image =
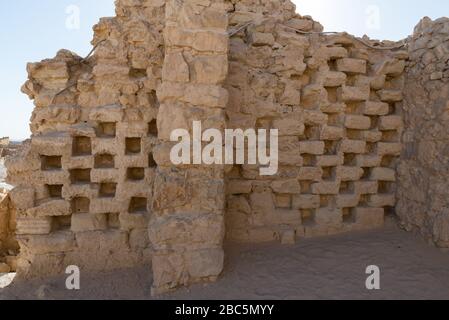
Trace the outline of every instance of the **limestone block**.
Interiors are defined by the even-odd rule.
[[[325,125],[321,127],[320,134],[320,139],[322,140],[333,141],[337,141],[343,139],[345,133],[343,128],[332,126]]]
[[[89,211],[93,214],[102,214],[113,213],[121,210],[118,209],[121,208],[120,204],[113,198],[109,198],[103,195],[104,196],[103,198],[101,194],[100,198],[96,198],[92,199],[91,198]]]
[[[20,210],[26,210],[34,207],[35,203],[35,189],[31,187],[25,186],[21,186],[13,189],[9,194],[11,200],[15,207]]]
[[[315,211],[315,218],[314,216],[315,221],[318,226],[327,226],[337,228],[341,225],[343,221],[343,217],[341,209],[335,208],[337,209],[325,208],[320,208]]]
[[[380,90],[385,87],[386,81],[386,75],[378,75],[371,78],[370,86],[372,90]]]
[[[52,218],[50,217],[34,218],[29,217],[25,218],[21,218],[17,219],[17,226],[16,235],[46,235],[50,233],[52,228]]]
[[[148,252],[148,250],[150,250],[149,254],[151,258],[152,251],[151,249],[147,249],[150,244],[149,239],[148,233],[148,229],[146,228],[142,228],[140,229],[135,229],[130,232],[129,237],[129,244],[132,251],[137,251],[137,252],[141,251]]]
[[[327,155],[323,156],[318,156],[316,160],[316,166],[321,167],[334,167],[345,164],[344,163],[344,159],[343,155]]]
[[[338,71],[342,72],[358,74],[366,74],[367,70],[367,62],[364,60],[358,59],[345,58],[341,59],[338,59],[336,64],[337,68]]]
[[[382,159],[382,157],[381,156],[373,155],[357,155],[356,158],[356,166],[363,168],[377,167],[380,166]]]
[[[301,30],[304,31],[311,31],[313,28],[313,20],[303,19],[294,18],[287,21],[286,25],[295,29]]]
[[[217,277],[220,275],[223,270],[224,258],[224,253],[223,249],[217,248],[213,248],[201,250],[189,251],[185,254],[186,258],[186,268],[190,276],[195,279],[200,279],[204,278]]]
[[[282,104],[289,105],[299,105],[301,100],[301,93],[293,84],[287,83],[283,94],[280,100],[281,105]],[[258,113],[261,111],[257,111]]]
[[[346,109],[346,104],[344,103],[330,103],[328,104],[323,104],[320,106],[320,110],[325,113],[333,114],[338,113],[343,113]]]
[[[200,55],[196,56],[191,64],[192,68],[192,72],[191,76],[193,80],[197,83],[208,84],[215,84],[222,83],[226,79],[228,72],[228,57],[225,55]]]
[[[107,169],[95,169],[91,170],[91,182],[94,183],[101,183],[116,182],[118,181],[118,177],[119,171],[116,169],[109,169],[105,168]]]
[[[381,131],[377,131],[377,129],[373,130],[360,132],[360,139],[367,141],[365,142],[369,142],[373,143],[381,141],[383,137],[383,135]]]
[[[145,228],[148,226],[148,216],[145,214],[133,213],[123,212],[119,214],[120,229],[123,231],[130,231],[134,229],[138,229]]]
[[[103,230],[107,229],[107,218],[105,214],[78,213],[72,215],[71,220],[71,228],[72,232],[81,232],[92,231]]]
[[[293,230],[283,230],[281,234],[281,244],[284,245],[294,245],[296,242],[296,232]]]
[[[394,156],[400,156],[402,151],[402,144],[400,143],[387,143],[379,142],[377,146],[377,154],[380,156],[387,156],[385,155]]]
[[[180,98],[180,101],[192,104],[192,105],[213,107],[218,108],[225,108],[228,102],[228,98],[229,98],[227,90],[226,90],[220,86],[208,85],[196,85],[194,86],[188,86],[183,97]]]
[[[183,82],[190,82],[190,74],[189,67],[184,58],[182,53],[177,52],[175,53],[170,53],[166,54],[163,67],[162,74],[164,81]]]
[[[380,97],[381,101],[386,102],[399,102],[403,100],[403,94],[401,90],[381,90],[378,92]]]
[[[345,84],[347,79],[347,75],[345,73],[341,72],[336,72],[328,71],[330,72],[326,73],[324,81],[324,87],[338,87]]]
[[[328,115],[319,111],[308,110],[304,110],[304,123],[307,125],[323,125],[327,123],[328,121]]]
[[[376,228],[384,226],[384,215],[385,217],[384,209],[380,208],[365,208],[357,207],[354,212],[355,218],[355,224],[360,228]]]
[[[396,198],[394,194],[375,194],[377,195],[372,195],[369,197],[368,204],[371,207],[377,208],[390,206],[388,207],[394,207],[396,203]]]
[[[40,155],[53,156],[59,156],[70,151],[72,140],[68,133],[56,132],[48,134],[34,137],[32,140],[32,150],[36,150]]]
[[[312,194],[319,195],[335,195],[339,194],[340,186],[340,182],[321,182],[313,184],[312,185]]]
[[[340,99],[340,101],[347,102],[360,102],[368,100],[370,96],[370,92],[369,88],[363,88],[347,86],[346,85],[338,89],[338,95]]]
[[[360,195],[371,194],[376,194],[378,191],[379,186],[377,181],[358,181],[354,182],[354,189],[355,193]]]
[[[210,214],[208,215],[203,215],[184,213],[181,220],[179,216],[174,215],[165,218],[159,217],[150,220],[149,227],[149,233],[151,242],[155,250],[164,250],[169,248],[174,249],[205,249],[220,246],[224,237],[224,220],[223,216]]]
[[[366,151],[366,143],[365,141],[355,140],[346,139],[344,140],[343,140],[340,147],[340,151],[344,153],[361,154],[365,153]]]
[[[225,30],[228,25],[228,19],[227,15],[224,15],[222,11],[212,7],[207,7],[210,3],[206,1],[195,1],[192,3],[184,3],[182,8],[179,13],[178,21],[180,26],[189,29],[197,29],[212,28],[221,29]],[[170,7],[171,6],[167,5],[167,12],[170,12]],[[178,10],[176,7],[174,13],[176,16]]]
[[[346,115],[345,120],[345,124],[346,128],[350,129],[361,130],[366,130],[370,129],[371,125],[371,120],[369,117],[356,115]]]
[[[324,154],[325,144],[323,141],[301,141],[300,144],[300,153],[303,154],[319,155],[323,155]]]
[[[301,167],[299,172],[298,179],[301,181],[320,181],[322,178],[323,172],[322,168],[318,167]]]
[[[224,32],[209,30],[185,30],[175,27],[169,26],[164,29],[164,35],[167,46],[190,47],[200,52],[207,52],[226,53],[228,50],[228,35]]]
[[[403,128],[403,124],[402,117],[400,116],[383,116],[385,117],[380,117],[379,122],[379,130],[385,131],[392,130],[399,130]]]
[[[318,195],[296,195],[294,196],[293,197],[292,204],[292,208],[295,209],[316,209],[320,207],[320,196]]]
[[[298,226],[301,225],[302,221],[301,213],[299,210],[283,209],[277,209],[276,212],[276,216],[277,218],[275,222],[276,222],[282,225]]]
[[[67,216],[71,214],[70,203],[66,201],[61,199],[62,200],[53,200],[47,201],[36,207],[27,210],[27,215],[30,217],[42,217],[63,216]]]
[[[249,37],[250,39],[250,43],[254,46],[263,46],[267,45],[268,46],[272,46],[275,42],[274,36],[270,33],[252,32]]]
[[[363,175],[364,174],[364,170],[362,168],[354,167],[343,166],[339,166],[336,170],[336,178],[341,180],[342,181],[356,181],[360,179]]]
[[[273,129],[278,129],[279,131],[279,136],[301,136],[304,134],[305,126],[302,122],[296,119],[290,118],[288,119],[275,119],[273,122]]]
[[[252,183],[251,181],[237,180],[230,180],[226,185],[227,193],[230,194],[247,194],[251,193],[252,187]]]
[[[110,122],[119,122],[123,120],[123,107],[119,105],[108,105],[110,106],[106,106],[94,108],[90,111],[89,115],[89,119],[93,121]]]
[[[231,196],[233,197],[228,197],[227,201],[228,209],[229,210],[233,212],[242,212],[246,214],[250,214],[251,212],[251,207],[247,199],[243,196]]]
[[[21,250],[30,254],[35,255],[63,252],[68,252],[74,250],[76,246],[74,234],[68,231],[59,231],[53,233],[49,235],[36,235],[20,236],[18,240],[20,244]]]
[[[42,126],[54,125],[55,126],[63,124],[68,124],[66,125],[74,124],[80,120],[81,113],[81,109],[76,106],[47,106],[49,107],[44,107],[34,110],[33,115],[33,122]]]
[[[381,167],[377,167],[372,170],[370,178],[372,180],[382,181],[391,182],[395,182],[396,180],[396,174],[395,170],[387,168]]]
[[[272,182],[271,187],[273,191],[273,192],[281,194],[298,194],[301,192],[301,188],[298,180],[291,179],[291,180],[280,181],[276,181]]]
[[[360,195],[358,194],[341,194],[336,197],[336,204],[337,208],[352,208],[357,207],[360,201]]]
[[[0,274],[5,274],[10,272],[11,270],[10,266],[8,264],[4,263],[0,263]]]

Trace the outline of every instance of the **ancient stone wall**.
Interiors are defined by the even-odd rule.
[[[141,265],[151,262],[151,249],[147,230],[157,165],[154,160],[153,149],[157,142],[157,115],[159,106],[156,91],[161,79],[164,50],[163,32],[165,21],[164,1],[123,1],[117,1],[117,17],[103,19],[94,27],[95,35],[93,43],[96,47],[95,55],[86,61],[68,51],[60,51],[55,58],[28,65],[29,79],[23,88],[36,105],[31,121],[32,138],[18,155],[11,157],[7,163],[10,183],[17,187],[10,195],[17,208],[17,235],[21,250],[19,269],[24,276],[46,275],[63,272],[66,266],[74,264],[84,269],[98,270]]]
[[[424,203],[444,207],[443,181],[438,187],[441,192],[430,201],[407,201],[418,189],[406,196],[412,173],[434,172],[435,182],[444,177],[443,157],[431,156],[445,138],[437,129],[423,131],[447,106],[447,26],[439,22],[431,25],[437,36],[432,40],[427,26],[418,30],[410,44],[412,57],[407,80],[404,72],[409,52],[396,43],[358,39],[346,34],[326,35],[319,23],[295,13],[295,6],[289,0],[117,0],[117,17],[103,19],[94,27],[93,54],[83,59],[68,51],[61,50],[54,59],[28,64],[29,79],[23,88],[36,105],[31,121],[32,139],[7,161],[9,182],[16,187],[9,196],[17,216],[16,234],[21,248],[18,269],[23,276],[61,274],[66,266],[74,264],[85,270],[102,270],[152,264],[154,293],[164,292],[177,286],[216,279],[223,269],[223,240],[253,242],[278,240],[288,245],[298,239],[383,226],[385,214],[392,213],[396,204],[396,171],[402,149],[403,111],[405,106],[407,143],[400,172],[399,213],[406,225],[423,226],[425,218],[416,222],[406,206],[415,206],[412,213],[421,210]],[[261,176],[258,165],[204,165],[192,155],[193,165],[174,165],[170,158],[173,130],[184,129],[184,136],[201,135],[193,130],[193,121],[200,121],[203,129],[279,129],[279,171],[273,176]],[[446,213],[442,209],[431,229],[441,243],[447,233]],[[420,103],[432,103],[434,109],[424,109]],[[420,160],[414,156],[416,150],[422,151]],[[430,165],[439,165],[438,170],[430,171]]]
[[[397,212],[405,228],[411,231],[418,231],[431,242],[443,247],[449,247],[449,148],[449,18],[443,18],[435,21],[425,18],[419,24],[409,42],[410,60],[407,70],[407,76],[405,89],[404,119],[406,128],[403,139],[404,148],[398,172],[399,182]]]
[[[309,237],[383,226],[385,213],[395,207],[395,170],[401,149],[400,138],[402,130],[401,107],[406,51],[373,50],[348,35],[322,36],[313,33],[322,32],[322,26],[309,18],[297,15],[290,1],[264,2],[238,1],[230,15],[231,25],[254,21],[251,26],[231,39],[230,60],[230,74],[226,83],[231,98],[227,110],[230,128],[254,128],[279,129],[280,165],[277,176],[260,177],[258,166],[235,166],[227,176],[227,231],[229,239],[240,241],[267,241],[280,240],[284,243],[293,243],[297,237]]]
[[[18,244],[15,240],[15,231],[16,225],[15,210],[10,200],[9,194],[9,190],[0,187],[0,273],[5,273],[16,270],[17,264],[17,256],[19,249]]]

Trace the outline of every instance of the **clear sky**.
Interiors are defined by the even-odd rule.
[[[29,121],[33,107],[32,103],[19,89],[27,78],[26,63],[53,57],[60,48],[70,49],[83,57],[91,50],[92,26],[102,17],[114,15],[114,0],[14,0],[0,3],[0,38],[2,45],[0,53],[0,136],[9,136],[14,139],[26,139],[29,135]],[[426,15],[435,18],[442,16],[449,16],[449,0],[443,0],[293,0],[297,5],[297,11],[303,15],[311,15],[323,24],[328,31],[346,31],[359,36],[367,34],[373,38],[397,40],[404,38],[412,32],[413,28],[422,16]]]

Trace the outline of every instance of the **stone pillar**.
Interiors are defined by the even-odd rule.
[[[201,121],[203,130],[210,128],[223,130],[225,123],[225,109],[228,99],[227,91],[222,86],[228,72],[228,37],[227,32],[228,20],[223,1],[183,1],[167,0],[166,5],[166,26],[164,34],[166,50],[161,85],[158,91],[158,97],[161,104],[158,116],[158,129],[160,144],[155,156],[158,167],[153,198],[153,214],[149,224],[149,235],[154,249],[153,264],[154,280],[153,293],[158,294],[180,286],[202,281],[215,280],[222,272],[224,256],[222,245],[224,234],[224,167],[216,165],[210,166],[196,163],[191,166],[175,166],[170,160],[170,151],[174,143],[169,140],[172,131],[178,129],[186,129],[192,138],[193,121]]]

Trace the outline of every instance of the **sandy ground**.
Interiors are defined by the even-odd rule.
[[[369,232],[342,235],[333,237],[305,240],[294,246],[281,246],[277,244],[249,245],[230,245],[226,248],[227,258],[224,275],[216,284],[199,285],[157,298],[160,299],[186,299],[190,300],[203,299],[449,299],[449,253],[428,245],[415,235],[400,230],[391,225],[385,229]],[[81,274],[81,290],[76,292],[65,290],[65,277],[27,282],[14,281],[9,287],[0,290],[0,299],[151,299],[150,290],[151,279],[149,268],[141,268],[98,274]],[[368,291],[365,286],[366,276],[365,272],[368,265],[378,265],[381,270],[381,291]]]

